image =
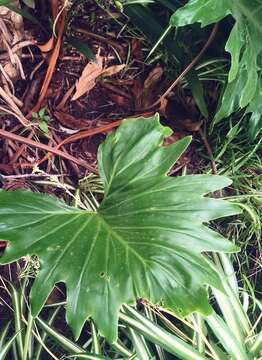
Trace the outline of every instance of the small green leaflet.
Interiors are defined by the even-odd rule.
[[[105,197],[96,213],[73,208],[50,196],[24,191],[10,192],[0,191],[0,237],[9,241],[4,255],[1,259],[2,264],[10,263],[26,255],[37,255],[40,260],[40,271],[34,282],[30,296],[33,317],[38,314],[56,283],[63,282],[67,285],[67,320],[77,338],[87,318],[91,317],[102,335],[110,341],[116,340],[119,311],[122,304],[134,304],[136,299],[141,297],[175,311],[180,316],[184,316],[194,311],[199,311],[207,316],[212,311],[208,301],[206,284],[223,290],[220,277],[212,265],[202,253],[206,251],[227,252],[238,251],[237,247],[203,224],[213,219],[236,214],[240,211],[238,207],[226,201],[203,196],[229,185],[231,181],[225,177],[206,175],[171,177],[165,175],[189,145],[191,138],[187,137],[169,146],[162,146],[164,138],[171,134],[171,130],[160,125],[159,116],[155,114],[154,118],[125,120],[118,129],[107,137],[106,141],[100,146],[98,154],[99,173],[104,183]]]

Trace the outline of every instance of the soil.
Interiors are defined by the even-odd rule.
[[[44,134],[36,124],[25,128],[14,116],[0,115],[1,127],[8,131],[54,147],[60,142],[73,134],[80,133],[84,130],[98,127],[130,116],[151,115],[152,111],[148,113],[141,110],[141,98],[144,104],[156,100],[168,83],[164,76],[160,77],[157,82],[151,84],[150,93],[142,87],[154,68],[162,65],[146,66],[143,61],[145,56],[142,50],[143,39],[131,37],[127,31],[121,31],[121,27],[112,20],[105,11],[92,2],[88,2],[73,9],[73,13],[65,31],[64,38],[59,57],[46,93],[40,108],[45,108],[45,112],[50,118],[48,125],[48,134]],[[29,186],[25,180],[20,181],[19,175],[32,175],[32,169],[36,166],[47,175],[65,173],[64,182],[75,182],[87,175],[88,170],[78,165],[57,157],[52,157],[38,165],[39,161],[46,155],[44,151],[1,137],[0,166],[2,186],[10,186],[10,182],[19,183],[18,187]],[[15,96],[22,101],[21,112],[25,117],[35,106],[39,98],[39,94],[47,71],[48,64],[52,59],[52,51],[43,54],[36,46],[23,47],[21,58],[25,79],[17,80],[15,84]],[[106,67],[121,63],[127,63],[126,70],[107,78],[100,79],[92,90],[75,101],[71,101],[73,90],[66,100],[68,93],[75,85],[88,61],[85,56],[68,44],[69,36],[74,36],[88,44],[94,54],[100,53]],[[175,135],[170,138],[169,142],[176,141],[191,129],[198,115],[195,107],[191,105],[191,112],[182,107],[173,93],[173,100],[168,102],[167,114],[162,110],[162,121],[175,129]],[[85,137],[60,148],[76,158],[81,159],[95,167],[97,147],[104,140],[106,133],[102,132],[92,137]],[[47,36],[36,26],[24,20],[25,37],[43,42],[48,40]],[[45,21],[41,8],[37,8],[32,12]],[[122,15],[113,10],[119,23]],[[189,163],[188,154],[182,162]],[[95,21],[91,18],[95,13]],[[73,29],[83,29],[80,32]],[[87,30],[89,35],[83,34]],[[0,105],[5,102],[0,100]],[[102,41],[96,38],[101,37]]]

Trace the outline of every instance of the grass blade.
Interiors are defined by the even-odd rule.
[[[6,339],[8,331],[10,327],[11,322],[10,320],[4,328],[1,334],[0,339],[0,349],[2,349],[4,345],[4,343]]]
[[[61,307],[59,305],[54,311],[50,317],[50,318],[47,323],[50,327],[51,326],[57,315]],[[42,343],[39,343],[37,347],[35,352],[35,356],[34,360],[40,360],[41,352],[42,354],[43,347]],[[44,343],[47,336],[47,334],[44,330],[43,333],[41,337],[43,343]]]
[[[28,356],[29,345],[30,341],[32,328],[33,324],[33,318],[30,311],[29,310],[28,319],[26,333],[25,338],[23,350],[23,353],[22,360],[27,360]]]
[[[0,360],[4,360],[9,350],[13,344],[15,340],[19,333],[16,333],[6,344],[1,347],[0,352]]]
[[[236,360],[249,360],[249,356],[247,354],[246,350],[243,346],[243,343],[238,340],[234,334],[221,318],[216,313],[205,318],[208,324],[211,328],[218,339],[228,353],[229,354]]]
[[[257,336],[254,343],[253,344],[250,350],[253,355],[255,356],[259,355],[259,354],[262,350],[262,331],[260,331],[260,332]]]
[[[77,345],[72,341],[68,339],[64,336],[59,333],[51,327],[48,324],[38,317],[36,319],[39,324],[46,333],[54,339],[65,349],[69,352],[72,353],[81,353],[89,355],[89,354],[86,353],[84,349]]]
[[[134,345],[138,359],[148,360],[152,359],[153,356],[150,353],[148,348],[143,340],[143,339],[144,338],[131,328],[128,328],[129,331],[131,335],[133,345]]]
[[[18,334],[16,338],[18,348],[18,352],[21,358],[23,357],[23,342],[22,329],[23,331],[22,324],[22,317],[20,303],[21,305],[20,299],[20,295],[13,285],[9,283],[11,290],[12,298],[12,302],[14,310],[15,332]]]
[[[100,345],[99,340],[95,326],[93,322],[91,322],[92,338],[92,353],[97,354],[95,355],[100,355],[102,354]]]
[[[136,330],[144,335],[148,339],[162,347],[170,353],[178,356],[182,359],[189,360],[202,360],[207,358],[198,352],[191,346],[177,337],[169,333],[165,330],[155,324],[140,314],[135,310],[125,304],[124,308],[127,313],[120,313],[120,318],[123,322]]]

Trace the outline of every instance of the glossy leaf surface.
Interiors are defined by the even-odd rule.
[[[164,138],[170,134],[170,129],[160,125],[158,115],[149,119],[141,119],[125,120],[115,133],[110,134],[100,147],[98,155],[99,171],[105,187],[105,196],[98,211],[94,213],[70,207],[53,197],[24,191],[10,192],[0,191],[0,237],[10,241],[0,263],[8,263],[28,254],[39,256],[41,268],[31,291],[32,314],[37,315],[55,284],[62,281],[67,284],[67,319],[77,338],[86,319],[91,316],[100,331],[110,341],[116,340],[119,309],[123,303],[133,304],[136,298],[142,297],[172,309],[181,317],[197,310],[207,315],[211,311],[205,285],[209,284],[217,288],[222,288],[218,273],[201,253],[205,251],[231,252],[237,250],[234,245],[202,224],[203,222],[237,213],[240,209],[225,201],[202,196],[230,184],[230,180],[224,177],[206,175],[177,177],[173,178],[165,175],[168,171],[186,149],[190,142],[189,136],[169,146],[161,146]]]
[[[170,20],[171,26],[183,26],[199,22],[202,26],[206,26],[222,19],[231,13],[231,0],[219,0],[221,1],[213,0],[190,0],[187,4],[177,10],[173,15]]]

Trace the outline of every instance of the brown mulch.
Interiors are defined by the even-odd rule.
[[[1,128],[7,131],[44,144],[54,148],[73,135],[78,136],[78,140],[61,146],[60,150],[74,158],[89,164],[91,168],[96,168],[96,150],[110,129],[110,123],[114,127],[114,121],[128,117],[152,115],[152,111],[142,111],[146,106],[155,101],[167,85],[161,64],[150,66],[145,65],[142,47],[143,38],[133,38],[102,9],[92,2],[88,2],[74,9],[73,13],[63,34],[64,41],[61,47],[43,99],[41,100],[43,88],[54,57],[55,47],[47,49],[47,44],[44,50],[51,50],[45,53],[42,46],[26,46],[22,48],[20,57],[25,79],[19,78],[14,81],[15,96],[20,100],[19,114],[15,117],[7,113],[2,113],[0,118]],[[0,170],[2,186],[9,187],[11,182],[23,181],[24,187],[28,186],[27,177],[31,180],[32,171],[40,171],[47,176],[64,173],[64,182],[76,182],[91,172],[76,161],[69,161],[64,158],[47,152],[19,141],[0,136]],[[124,70],[114,75],[97,80],[94,89],[72,102],[72,97],[75,91],[75,86],[88,60],[68,43],[68,35],[76,37],[91,48],[94,54],[100,53],[105,67],[122,64],[126,64]],[[199,127],[199,123],[194,121],[198,115],[193,104],[191,108],[180,104],[173,93],[173,98],[160,110],[162,121],[175,129],[175,135],[170,138],[169,142],[175,141],[191,130],[195,131]],[[45,43],[49,38],[36,26],[24,21],[24,34],[21,41],[27,40]],[[45,113],[51,118],[48,122],[48,134],[43,133],[36,122],[32,122],[31,112],[45,107]],[[176,165],[175,172],[191,161],[188,153],[180,164]],[[87,130],[101,127],[95,136],[86,136]],[[121,15],[112,9],[113,16],[121,23]],[[41,9],[36,8],[35,13],[42,19]],[[0,106],[6,106],[6,103],[0,96]],[[22,116],[28,121],[27,126],[23,125]],[[104,125],[109,125],[106,131],[102,131]],[[94,20],[87,14],[95,14]],[[59,9],[52,9],[57,13]],[[72,15],[69,11],[66,16]],[[60,16],[58,24],[62,21]]]

